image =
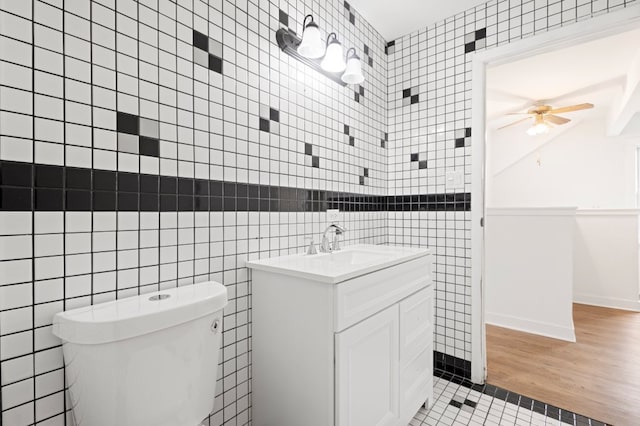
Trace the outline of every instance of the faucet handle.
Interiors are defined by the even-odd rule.
[[[313,238],[312,237],[307,239],[310,241],[306,251],[306,255],[313,255],[318,254],[318,250],[317,249]]]

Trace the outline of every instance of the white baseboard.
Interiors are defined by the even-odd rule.
[[[578,294],[574,293],[574,302],[576,303],[597,306],[618,309],[640,312],[640,300],[633,300],[614,298],[585,294]]]
[[[485,323],[516,330],[571,342],[576,342],[575,332],[573,326],[569,327],[560,326],[553,324],[535,321],[507,315],[485,312]]]

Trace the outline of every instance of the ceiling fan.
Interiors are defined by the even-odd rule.
[[[595,106],[589,102],[575,105],[557,108],[554,108],[549,105],[537,105],[532,107],[525,113],[509,113],[506,115],[520,115],[524,114],[529,116],[498,128],[498,130],[506,128],[523,122],[533,118],[534,122],[532,126],[526,132],[532,136],[539,134],[546,133],[549,129],[553,127],[552,124],[557,125],[564,125],[572,120],[554,114],[565,113],[592,108]]]

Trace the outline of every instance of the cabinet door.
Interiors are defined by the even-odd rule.
[[[371,317],[336,335],[336,425],[341,426],[384,426],[397,424],[399,417],[399,317],[398,304],[387,309]]]

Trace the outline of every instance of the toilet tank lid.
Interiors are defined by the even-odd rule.
[[[79,344],[98,344],[118,341],[157,331],[188,322],[221,310],[227,305],[227,288],[219,283],[211,281],[202,283],[163,290],[61,312],[55,315],[53,321],[53,333],[64,341]]]

